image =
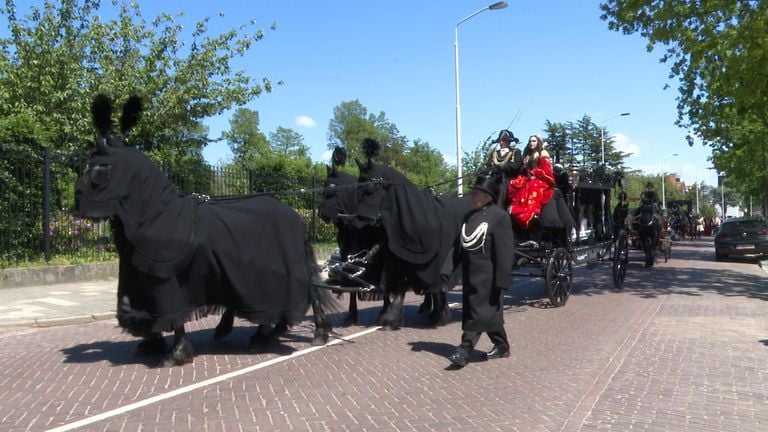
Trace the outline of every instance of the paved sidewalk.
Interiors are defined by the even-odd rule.
[[[0,327],[41,327],[84,323],[92,321],[114,318],[116,313],[116,301],[117,279],[110,278],[105,280],[12,288],[6,288],[0,289]]]

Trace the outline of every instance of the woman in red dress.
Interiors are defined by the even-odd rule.
[[[508,202],[510,206],[509,211],[520,228],[527,229],[535,219],[539,217],[542,207],[548,203],[554,192],[555,181],[552,168],[551,157],[545,149],[546,145],[539,135],[532,135],[523,153],[523,173],[510,181],[508,188]]]

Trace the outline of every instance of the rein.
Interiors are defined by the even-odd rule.
[[[324,191],[326,187],[318,187],[316,188],[304,188],[280,191],[269,191],[238,195],[226,195],[211,197],[209,195],[196,193],[191,193],[188,195],[196,196],[203,201],[215,200],[220,201],[239,200],[254,197],[264,196],[285,195],[311,193],[319,193]],[[394,182],[374,181],[365,182],[346,185],[334,186],[338,189],[357,187],[362,185],[373,184],[394,184]]]

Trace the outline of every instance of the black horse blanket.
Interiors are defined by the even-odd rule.
[[[187,322],[213,312],[220,306],[234,309],[237,315],[257,324],[273,324],[283,320],[293,323],[303,319],[310,302],[310,290],[316,270],[311,248],[305,241],[305,224],[294,210],[269,196],[258,196],[234,200],[202,200],[194,196],[180,196],[170,182],[154,163],[136,149],[125,147],[106,148],[103,152],[92,155],[90,171],[77,183],[77,206],[79,214],[86,217],[112,217],[120,263],[117,315],[120,326],[135,335],[143,336],[148,332],[170,331]]]
[[[385,271],[387,275],[395,274],[402,277],[388,277],[388,283],[404,279],[418,292],[435,292],[441,289],[444,281],[443,273],[445,265],[452,262],[453,248],[456,243],[463,217],[472,209],[468,198],[438,198],[430,191],[417,188],[404,175],[389,167],[371,163],[361,180],[375,182],[363,186],[361,197],[358,203],[358,214],[370,218],[378,217],[387,237],[387,248],[391,255],[389,260],[385,264]]]

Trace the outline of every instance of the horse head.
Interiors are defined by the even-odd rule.
[[[657,221],[654,216],[655,210],[653,204],[648,203],[644,203],[640,206],[639,213],[639,222],[641,227],[651,225]]]
[[[318,213],[323,222],[336,224],[339,228],[348,221],[349,217],[355,214],[356,208],[357,194],[356,190],[357,178],[352,175],[337,170],[335,166],[333,167],[327,167],[327,175],[323,187],[322,197],[318,207]]]
[[[137,157],[137,151],[124,145],[124,140],[128,133],[138,121],[142,110],[142,103],[139,96],[131,96],[124,105],[120,121],[120,135],[111,135],[113,106],[109,97],[100,93],[94,99],[91,106],[91,112],[98,135],[92,148],[88,170],[76,180],[76,213],[84,217],[93,218],[102,218],[114,216],[120,203],[131,191],[130,181],[138,170],[143,169],[144,165],[151,162],[142,155]]]

